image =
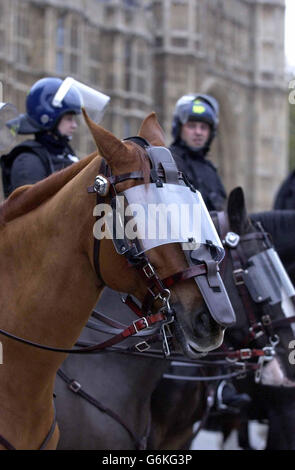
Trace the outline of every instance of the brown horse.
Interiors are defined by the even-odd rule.
[[[149,166],[144,149],[132,141],[123,142],[90,120],[85,116],[100,153],[95,153],[66,169],[32,186],[19,188],[1,205],[0,212],[1,280],[0,287],[0,328],[19,337],[56,348],[69,349],[73,347],[97,300],[104,284],[115,290],[130,293],[140,301],[145,298],[147,283],[137,270],[129,266],[125,257],[117,253],[111,240],[103,239],[100,246],[99,259],[101,279],[97,278],[93,258],[93,210],[96,204],[95,195],[87,193],[87,188],[92,185],[99,170],[103,156],[114,176],[141,170],[145,175],[149,175]],[[53,392],[56,373],[67,354],[38,349],[2,335],[3,363],[0,367],[0,443],[0,448],[33,449],[55,449],[59,438],[58,426],[51,427],[54,420]],[[178,335],[184,338],[189,335],[192,350],[208,350],[218,347],[222,341],[224,329],[210,317],[202,296],[194,280],[189,279],[172,287],[171,305],[176,306],[175,310],[180,323]],[[174,273],[187,269],[188,263],[179,244],[168,244],[151,249],[148,255],[150,263],[154,266],[160,278],[164,278]],[[163,132],[153,112],[143,122],[139,134],[153,145],[164,145]],[[121,191],[138,184],[138,180],[130,179],[117,184],[116,190]],[[201,347],[197,340],[197,325],[203,325]],[[156,301],[151,311],[158,312],[158,306]],[[198,322],[200,314],[205,322]]]

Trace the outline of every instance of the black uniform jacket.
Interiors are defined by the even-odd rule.
[[[225,189],[214,165],[199,152],[194,152],[180,142],[179,143],[175,143],[170,146],[171,151],[179,170],[185,174],[192,185],[201,193],[208,210],[211,211],[219,211],[225,209],[226,193]]]

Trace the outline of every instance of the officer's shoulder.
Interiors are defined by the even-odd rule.
[[[215,171],[217,172],[218,170],[218,166],[213,163],[210,159],[206,158],[204,158],[203,161],[204,163]]]
[[[15,167],[20,166],[31,164],[38,165],[38,164],[42,165],[42,163],[39,156],[34,152],[29,149],[22,149],[24,150],[20,150],[20,151],[15,157],[12,164],[13,168],[17,168]]]

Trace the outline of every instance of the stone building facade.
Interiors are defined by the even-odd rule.
[[[167,145],[171,140],[171,118],[176,100],[185,93],[197,91],[211,94],[218,99],[220,106],[220,129],[212,149],[212,158],[218,167],[228,191],[239,184],[244,187],[249,210],[265,210],[271,207],[275,192],[287,172],[288,84],[285,75],[284,40],[285,0],[62,0],[2,0],[0,4],[0,79],[3,84],[4,100],[13,102],[23,113],[26,93],[36,80],[45,76],[72,76],[111,96],[111,101],[102,124],[121,138],[136,134],[142,119],[152,110],[156,111],[167,136]],[[73,142],[81,157],[93,150],[93,143],[85,125],[81,124],[79,134]]]

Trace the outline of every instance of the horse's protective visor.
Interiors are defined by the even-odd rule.
[[[210,251],[214,260],[220,262],[224,255],[224,250],[213,223],[200,193],[192,191],[188,186],[164,183],[160,187],[155,183],[149,183],[145,185],[138,185],[120,193],[112,201],[113,211],[109,215],[108,229],[112,232],[114,244],[118,252],[122,254],[122,238],[129,244],[136,244],[137,256],[155,247],[174,242],[182,243],[183,250],[198,250],[203,245],[210,247]]]
[[[52,105],[57,107],[62,106],[62,102],[69,91],[73,87],[79,92],[81,99],[82,106],[86,109],[87,113],[94,122],[98,123],[102,120],[105,109],[110,99],[110,97],[84,84],[76,80],[71,77],[67,77],[62,83],[58,89],[52,101]]]
[[[243,274],[244,281],[249,291],[252,298],[255,302],[262,302],[268,300],[271,306],[295,295],[295,291],[292,283],[286,272],[277,253],[273,248],[270,248],[249,258],[249,265]]]

